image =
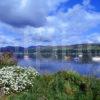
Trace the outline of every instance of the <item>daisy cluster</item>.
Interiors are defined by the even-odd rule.
[[[8,67],[2,67],[4,68],[0,69],[0,89],[2,89],[4,94],[7,94],[16,92],[20,92],[24,90],[26,90],[34,85],[33,84],[35,78],[38,74],[38,72],[34,69],[33,68],[29,69],[31,68],[27,69],[22,68],[19,66],[10,66],[12,67],[6,66]]]

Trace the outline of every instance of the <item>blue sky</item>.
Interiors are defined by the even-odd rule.
[[[99,29],[100,23],[100,1],[98,0],[0,0],[0,47],[3,46],[9,46],[7,45],[14,46],[24,46],[26,47],[34,45],[68,45],[72,44],[89,43],[100,43],[100,27]]]

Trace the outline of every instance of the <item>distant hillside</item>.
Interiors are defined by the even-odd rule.
[[[88,50],[86,49],[95,50],[100,50],[100,44],[78,44],[74,45],[62,46],[31,46],[26,49],[31,53],[31,52],[35,52],[39,50],[44,51],[48,50],[46,51],[48,51],[56,49],[59,50],[65,49],[65,50],[69,49],[67,50],[81,49],[83,49]],[[25,48],[24,47],[16,46],[9,46],[5,47],[2,47],[0,48],[0,52],[24,52]]]
[[[16,47],[12,46],[8,46],[6,47],[2,47],[0,48],[0,52],[24,52],[24,47],[18,47],[20,46]]]

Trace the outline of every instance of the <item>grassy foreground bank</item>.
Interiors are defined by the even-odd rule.
[[[37,76],[35,79],[33,83],[33,87],[25,91],[18,93],[14,93],[7,96],[5,97],[7,98],[2,98],[1,100],[31,100],[100,100],[100,81],[99,79],[91,78],[84,77],[79,75],[79,74],[72,72],[58,72],[58,73],[51,75]]]

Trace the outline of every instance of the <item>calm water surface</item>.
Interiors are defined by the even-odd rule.
[[[36,69],[38,72],[42,74],[47,73],[54,73],[56,72],[65,70],[65,71],[69,70],[77,72],[81,74],[82,75],[89,75],[87,76],[91,75],[95,75],[96,77],[100,77],[100,63],[86,63],[84,64],[71,61],[70,62],[66,61],[58,60],[42,59],[42,60],[37,59],[33,59],[29,58],[30,59],[19,59],[18,61],[18,65],[25,67],[29,67],[30,66]]]

